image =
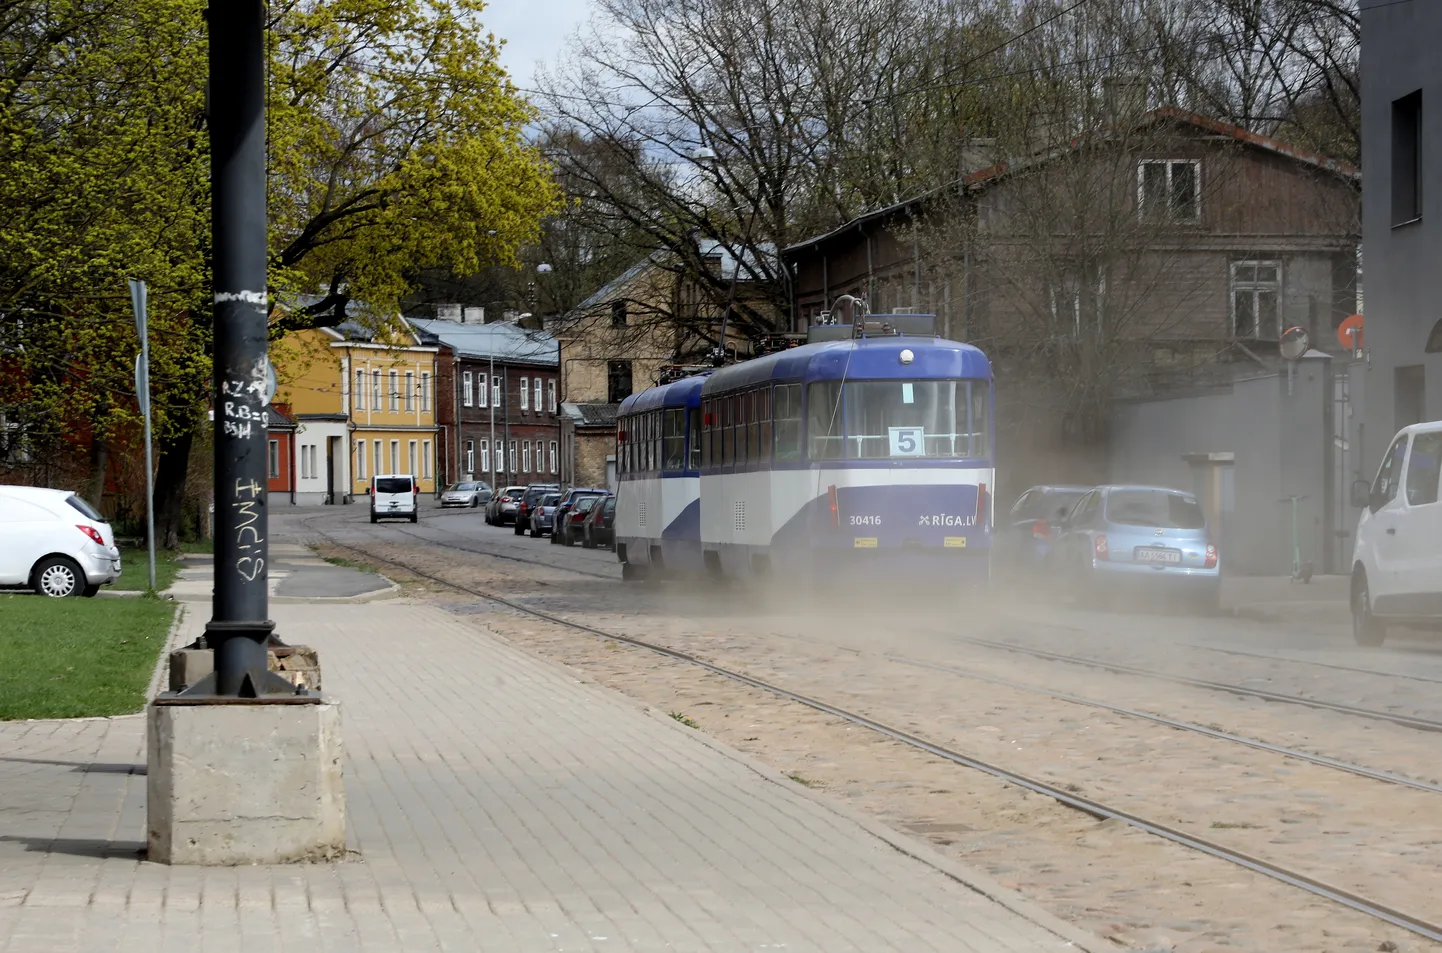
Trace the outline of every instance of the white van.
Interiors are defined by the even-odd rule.
[[[378,475],[373,477],[370,489],[370,522],[375,523],[382,518],[406,518],[414,524],[418,519],[418,487],[412,475]]]
[[[120,556],[110,524],[88,503],[71,491],[26,486],[0,485],[0,587],[29,587],[39,595],[52,597],[95,596],[103,585],[115,582],[121,574]]]
[[[1359,480],[1352,489],[1352,504],[1363,508],[1357,527],[1353,559],[1351,598],[1354,638],[1359,645],[1376,646],[1384,642],[1389,624],[1442,629],[1442,503],[1439,499],[1439,479],[1442,475],[1442,421],[1415,424],[1400,431],[1389,448],[1371,485]]]

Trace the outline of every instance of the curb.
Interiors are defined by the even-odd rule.
[[[639,707],[642,712],[672,730],[685,732],[688,737],[740,764],[766,780],[779,785],[854,824],[899,852],[935,870],[948,878],[1063,939],[1067,945],[1088,953],[1114,953],[1116,947],[1097,936],[1071,924],[976,869],[947,857],[924,842],[895,830],[822,793],[796,783],[776,769],[697,729],[684,726],[657,709],[619,691],[588,681],[587,685],[618,695]]]
[[[175,607],[174,618],[168,631],[157,662],[147,689],[146,699],[148,703],[156,697],[167,671],[170,652],[177,642],[187,611],[186,603],[179,600],[169,600]]]
[[[766,781],[779,785],[858,827],[900,853],[919,862],[1065,941],[1067,946],[1088,953],[1115,953],[1117,948],[1096,935],[1069,923],[978,870],[951,859],[925,843],[897,831],[837,801],[830,796],[796,783],[774,768],[707,734],[703,730],[682,725],[652,705],[618,690],[600,684],[588,673],[537,653],[526,645],[496,630],[492,623],[471,623],[475,628],[543,664],[555,666],[584,687],[616,699],[671,730],[682,732],[689,738],[746,768]]]

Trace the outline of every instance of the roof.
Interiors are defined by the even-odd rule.
[[[911,198],[866,212],[831,230],[785,247],[782,254],[792,253],[823,242],[847,231],[905,210],[950,191],[980,191],[1014,173],[1045,162],[1081,147],[1088,137],[1076,137],[1032,155],[1001,162],[963,176],[946,185],[932,189]],[[1164,107],[1145,113],[1131,128],[1138,129],[1169,122],[1187,126],[1212,135],[1221,136],[1360,182],[1361,170],[1347,162],[1293,147],[1277,139],[1257,134],[1238,126],[1175,107]]]
[[[709,371],[687,377],[662,385],[651,387],[627,397],[618,408],[617,413],[636,413],[665,408],[682,408],[699,406],[701,391],[706,378],[713,372]]]
[[[573,309],[573,312],[584,311],[598,306],[618,296],[620,292],[666,254],[666,250],[658,249],[632,265],[589,296]]]
[[[559,345],[549,332],[521,328],[514,324],[504,322],[469,324],[437,319],[407,318],[424,343],[448,345],[460,358],[490,359],[556,366],[559,362]]]
[[[580,427],[603,427],[614,428],[619,404],[595,402],[574,403],[569,402],[562,404],[562,410]]]
[[[620,293],[650,267],[657,264],[669,254],[669,249],[657,249],[628,268],[589,296],[573,309],[572,313],[581,312],[600,306],[621,296]],[[721,257],[721,276],[723,280],[729,280],[738,274],[738,257],[727,245],[712,239],[698,241],[698,253],[703,258],[717,256]],[[775,257],[775,246],[769,243],[758,243],[754,249],[741,249],[740,260],[753,261],[757,254],[768,257]]]
[[[887,336],[816,343],[788,349],[719,369],[707,378],[702,393],[708,397],[722,391],[748,387],[776,380],[808,381],[812,380],[967,379],[988,379],[992,375],[986,355],[972,345],[938,339]],[[903,364],[902,351],[912,351],[911,359]]]
[[[272,419],[268,426],[272,429],[291,430],[295,429],[297,422],[295,417],[281,410],[275,404],[268,404],[266,410]]]

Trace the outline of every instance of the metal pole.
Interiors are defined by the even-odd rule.
[[[493,494],[498,492],[496,469],[495,416],[495,401],[494,396],[496,392],[494,376],[494,355],[491,354],[489,364],[489,373],[487,383],[488,392],[487,394],[490,424],[490,435],[489,440],[490,452],[488,459],[490,474],[490,482]]]
[[[132,280],[129,282],[137,329],[141,345],[141,352],[136,372],[137,395],[144,417],[147,546],[148,552],[148,591],[154,592],[156,587],[154,510],[153,483],[154,479],[153,464],[151,391],[149,379],[148,330],[148,295],[146,282]]]
[[[214,455],[216,527],[212,618],[206,627],[206,640],[214,650],[214,675],[188,690],[190,694],[244,698],[295,690],[287,682],[267,671],[267,644],[275,624],[268,620],[267,429],[267,230],[264,5],[256,0],[223,0],[208,7],[209,40],[214,324]]]

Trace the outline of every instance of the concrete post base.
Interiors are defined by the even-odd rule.
[[[339,708],[337,704],[168,704],[163,701],[148,708],[148,857],[152,862],[212,866],[285,863],[327,859],[340,855],[346,846]]]

